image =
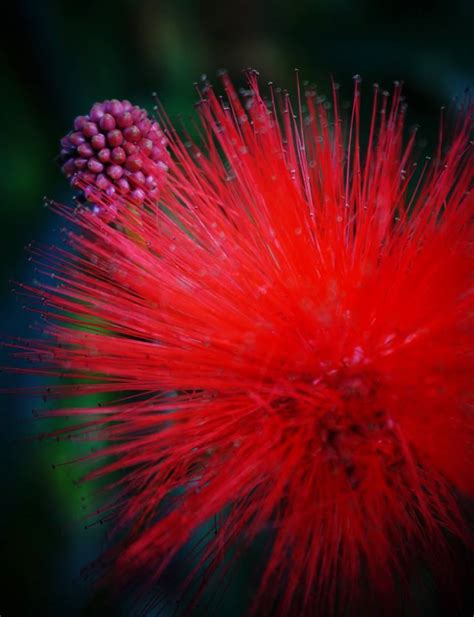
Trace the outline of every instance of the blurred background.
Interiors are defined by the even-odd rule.
[[[11,280],[30,281],[35,275],[24,246],[32,240],[54,243],[58,221],[42,205],[43,194],[67,203],[73,196],[54,161],[60,138],[68,131],[75,116],[88,111],[93,102],[108,98],[127,98],[151,110],[153,103],[151,93],[156,90],[171,117],[190,114],[197,95],[193,85],[204,73],[213,80],[218,69],[226,67],[239,84],[243,67],[258,68],[265,84],[269,79],[291,89],[294,83],[293,69],[298,66],[302,80],[310,80],[327,92],[330,73],[342,84],[342,99],[351,100],[352,74],[360,73],[369,99],[374,80],[389,90],[394,79],[403,79],[409,107],[408,123],[419,124],[428,144],[436,136],[440,106],[473,84],[473,9],[471,0],[400,0],[391,4],[373,0],[274,0],[270,2],[255,0],[129,0],[68,2],[59,0],[16,0],[2,17],[4,29],[1,56],[2,79],[0,153],[2,216],[0,251],[1,334],[27,335],[31,316],[21,310],[22,300],[11,293]],[[87,488],[75,486],[76,469],[51,466],[74,456],[71,446],[29,439],[41,430],[30,412],[45,403],[23,397],[2,397],[1,459],[2,489],[0,565],[1,575],[0,613],[1,617],[129,615],[121,603],[106,605],[81,574],[81,569],[98,554],[105,540],[104,528],[84,529],[84,515],[95,503]],[[245,582],[235,580],[227,608],[216,614],[239,615],[237,596],[242,595]],[[34,386],[34,379],[2,374],[2,387]],[[427,594],[424,615],[441,615],[434,595]],[[1,365],[11,363],[3,349]]]

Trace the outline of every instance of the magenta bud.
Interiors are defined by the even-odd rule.
[[[90,186],[86,186],[84,189],[84,196],[85,196],[87,200],[93,201],[95,191],[94,187]]]
[[[88,118],[86,116],[80,115],[82,116],[77,116],[74,121],[74,127],[76,131],[82,131],[84,127],[87,122],[88,122]]]
[[[114,129],[114,130],[108,132],[107,135],[107,140],[108,144],[112,147],[120,146],[122,144],[123,140],[123,136],[122,132],[118,129]]]
[[[141,133],[139,128],[135,125],[126,128],[123,132],[124,136],[126,140],[131,142],[134,143],[139,141],[141,137]]]
[[[108,113],[107,113],[100,119],[99,124],[100,128],[104,131],[110,131],[116,128],[116,123],[114,117]]]
[[[78,146],[86,141],[86,140],[83,134],[78,132],[73,133],[69,135],[69,140],[72,145],[77,146]]]
[[[133,122],[133,118],[130,112],[125,112],[123,113],[117,117],[117,125],[121,128],[126,128],[132,126]]]
[[[138,146],[135,145],[129,142],[125,142],[123,145],[123,147],[127,155],[130,155],[136,153],[138,150]]]
[[[109,186],[110,182],[106,177],[104,174],[101,173],[97,175],[95,183],[97,187],[103,190],[104,190]]]
[[[91,143],[92,147],[96,150],[100,150],[105,147],[106,143],[106,140],[104,135],[100,133],[96,135],[94,135],[91,139]]]
[[[94,153],[94,151],[90,144],[86,143],[82,143],[82,144],[78,146],[77,150],[78,154],[82,157],[87,158],[91,157]]]
[[[150,139],[156,144],[160,142],[162,136],[161,132],[157,129],[157,127],[156,123],[154,123],[147,136]]]
[[[102,163],[98,160],[95,158],[90,158],[88,162],[88,166],[89,170],[95,174],[97,174],[103,171],[104,167]]]
[[[151,123],[148,119],[144,119],[137,123],[137,125],[140,131],[143,135],[148,133],[150,129]]]
[[[118,164],[122,164],[124,163],[126,159],[126,155],[125,150],[121,147],[115,147],[112,151],[111,155],[111,159],[114,163]]]
[[[116,164],[108,166],[108,167],[106,171],[107,175],[114,180],[118,180],[123,174],[123,168],[119,165],[114,165]]]
[[[122,191],[125,193],[128,193],[130,189],[130,185],[126,178],[121,177],[117,182],[117,185],[120,189]]]
[[[145,182],[145,178],[144,174],[140,171],[137,171],[133,173],[131,177],[135,183],[139,185],[143,185]]]
[[[132,172],[136,172],[141,169],[142,165],[142,161],[140,157],[136,155],[132,155],[127,158],[125,165],[128,170]]]
[[[89,116],[90,114],[90,119],[94,122],[98,123],[103,116],[105,112],[104,105],[100,103],[97,103],[92,106]]]
[[[151,154],[151,158],[155,161],[157,161],[163,159],[165,154],[162,148],[158,146],[153,146]]]
[[[83,128],[82,127],[82,132],[84,136],[90,138],[98,133],[99,131],[96,124],[92,122],[85,122]]]
[[[110,159],[111,152],[108,148],[104,148],[99,151],[97,155],[99,160],[103,163],[107,163]]]
[[[123,112],[123,106],[121,102],[116,99],[115,99],[108,101],[106,104],[106,108],[108,113],[114,116],[117,116]]]
[[[141,140],[140,144],[140,148],[146,155],[150,156],[151,153],[153,149],[153,143],[151,139],[145,138]]]
[[[77,169],[81,169],[85,167],[87,164],[87,159],[83,158],[76,158],[74,162],[75,166]]]
[[[139,107],[135,106],[134,106],[131,111],[133,119],[137,122],[143,117],[142,115],[142,111]]]

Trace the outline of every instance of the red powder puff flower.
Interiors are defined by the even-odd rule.
[[[160,143],[154,156],[153,143],[136,139],[141,176],[124,162],[126,185],[98,182],[100,155],[94,113],[118,125],[112,140],[125,140],[124,102],[96,104],[67,139],[67,174],[87,156],[70,149],[91,143],[87,174],[73,176],[95,208],[54,206],[79,229],[68,233],[69,248],[57,248],[42,254],[55,280],[40,285],[47,336],[34,342],[26,355],[41,362],[40,372],[74,378],[76,384],[55,394],[113,393],[117,400],[100,408],[68,407],[48,413],[77,419],[69,433],[109,444],[89,456],[96,466],[87,478],[109,477],[110,501],[101,509],[118,535],[110,556],[113,573],[124,581],[138,572],[151,583],[163,575],[178,552],[198,534],[183,589],[198,582],[188,606],[192,606],[210,577],[226,577],[240,555],[259,537],[269,539],[253,606],[256,615],[351,615],[363,587],[377,600],[410,583],[409,564],[419,559],[446,562],[452,538],[470,541],[459,503],[461,494],[472,498],[472,351],[473,335],[471,147],[472,107],[464,105],[448,144],[442,134],[434,159],[414,162],[415,131],[404,141],[405,108],[398,83],[391,97],[375,87],[369,133],[361,137],[359,78],[349,119],[341,119],[334,85],[331,106],[310,89],[294,109],[288,94],[271,88],[269,102],[260,96],[255,73],[249,72],[249,88],[241,100],[224,74],[225,100],[206,85],[198,107],[202,124],[198,143],[180,139],[162,112],[160,118],[170,152],[156,123],[139,119]],[[130,196],[135,182],[144,193],[138,203]]]

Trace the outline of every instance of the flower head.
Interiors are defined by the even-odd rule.
[[[70,179],[72,185],[84,189],[85,197],[92,202],[101,201],[100,196],[103,192],[108,197],[113,197],[116,192],[135,203],[143,203],[146,194],[151,198],[158,198],[160,189],[164,183],[169,155],[166,149],[166,140],[157,122],[151,120],[145,110],[133,105],[127,100],[121,101],[114,99],[94,104],[87,115],[77,117],[74,121],[74,129],[61,140],[60,160],[63,172]],[[148,172],[144,165],[144,157],[148,162]],[[155,163],[151,174],[150,162]]]
[[[56,249],[46,256],[58,286],[44,283],[38,292],[46,305],[46,339],[38,340],[29,355],[42,360],[42,370],[75,378],[75,391],[113,393],[117,400],[99,409],[85,405],[48,412],[78,418],[69,432],[109,443],[90,457],[97,467],[87,477],[110,477],[111,500],[104,507],[119,534],[113,560],[118,575],[147,571],[153,580],[163,573],[179,549],[215,518],[215,531],[196,544],[198,557],[189,570],[217,576],[261,534],[272,536],[255,604],[258,615],[330,615],[342,603],[353,603],[361,578],[369,581],[371,594],[386,594],[404,577],[413,552],[437,558],[446,547],[446,533],[468,541],[457,495],[473,495],[472,456],[472,273],[471,108],[460,113],[450,141],[441,140],[435,158],[417,165],[413,155],[415,131],[404,141],[405,108],[398,83],[391,97],[375,87],[370,131],[359,134],[360,86],[356,77],[354,103],[348,120],[341,119],[334,85],[332,109],[311,89],[295,110],[287,93],[271,89],[269,102],[261,95],[253,72],[243,101],[224,74],[225,100],[206,87],[198,107],[202,124],[202,141],[182,141],[162,113],[170,157],[164,154],[162,129],[124,101],[95,105],[64,142],[65,173],[78,179],[100,205],[115,206],[112,223],[87,208],[55,207],[80,229],[69,233],[70,249]],[[138,208],[127,189],[132,177],[144,192]],[[134,113],[139,117],[140,140],[127,136]],[[165,160],[168,167],[166,182],[154,163]],[[124,147],[123,160],[114,160],[116,149]],[[131,163],[140,158],[140,172]]]

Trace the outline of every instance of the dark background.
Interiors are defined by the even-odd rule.
[[[107,98],[126,98],[152,109],[152,92],[157,91],[170,116],[190,113],[196,96],[193,84],[203,73],[213,79],[218,68],[226,67],[239,83],[242,68],[251,66],[260,70],[263,84],[270,79],[290,89],[294,84],[293,68],[299,67],[302,79],[314,81],[325,91],[331,72],[343,86],[342,97],[351,100],[351,75],[361,73],[368,100],[374,80],[390,90],[393,79],[403,79],[409,106],[409,122],[421,124],[421,133],[429,139],[436,135],[440,107],[473,83],[473,13],[471,0],[447,0],[399,1],[391,5],[377,0],[276,0],[268,3],[255,0],[198,1],[194,0],[36,1],[18,0],[10,4],[10,15],[3,14],[0,147],[1,192],[0,290],[2,301],[0,335],[27,335],[31,316],[21,310],[22,299],[12,295],[10,279],[29,280],[35,276],[23,246],[32,240],[55,242],[57,220],[42,205],[43,194],[61,201],[70,201],[72,195],[54,162],[60,137],[68,131],[74,116],[88,111],[93,102]],[[84,509],[93,508],[94,499],[87,488],[75,486],[76,469],[69,467],[52,468],[52,464],[73,457],[72,446],[28,440],[43,429],[32,418],[31,409],[44,403],[12,395],[2,399],[1,491],[0,610],[1,617],[100,615],[128,615],[127,609],[105,605],[80,574],[80,569],[98,553],[104,541],[104,530],[96,527],[84,531]],[[3,374],[2,387],[24,387],[35,383],[33,379]],[[441,615],[434,600],[427,599],[425,607],[429,616]],[[240,614],[228,607],[220,615]],[[2,350],[2,365],[12,363]],[[229,594],[240,594],[238,581]]]

